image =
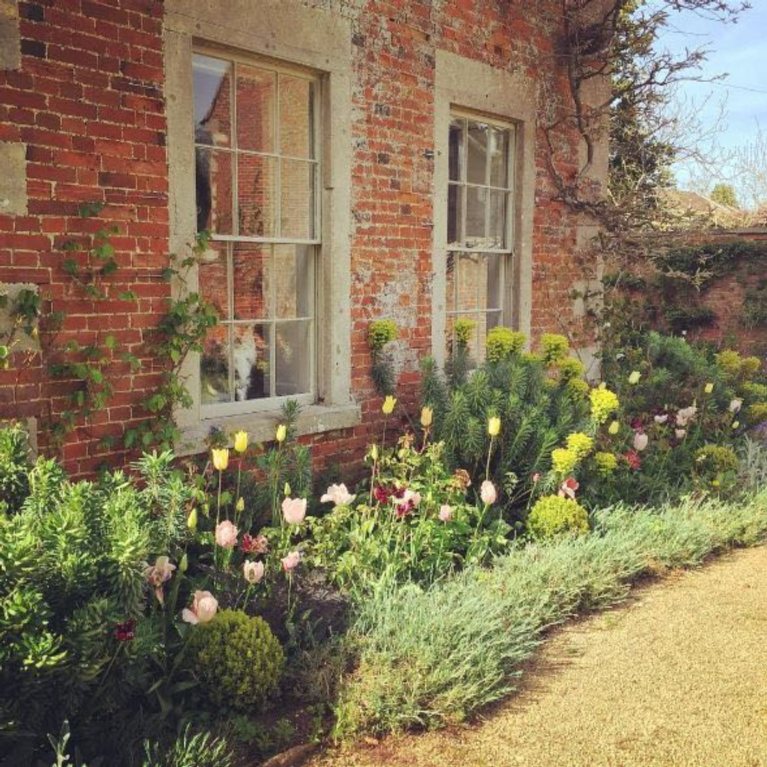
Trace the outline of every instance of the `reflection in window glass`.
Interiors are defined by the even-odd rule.
[[[220,405],[282,397],[312,394],[314,362],[314,280],[318,242],[316,181],[318,174],[316,113],[318,80],[272,68],[267,65],[198,53],[193,61],[197,215],[198,230],[211,232],[210,249],[202,256],[198,274],[200,293],[213,304],[220,322],[207,337],[200,358],[201,404]]]

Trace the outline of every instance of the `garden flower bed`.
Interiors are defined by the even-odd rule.
[[[544,335],[537,353],[523,353],[524,337],[500,327],[488,335],[488,363],[474,371],[459,347],[444,374],[425,364],[421,413],[402,433],[394,394],[382,400],[386,427],[364,456],[369,478],[351,490],[338,479],[328,487],[313,489],[308,451],[293,438],[297,406],[287,405],[270,447],[250,445],[247,433],[213,434],[208,459],[181,463],[169,452],[141,456],[130,475],[115,471],[94,482],[71,482],[53,459],[28,462],[24,433],[17,427],[0,431],[0,676],[4,725],[0,753],[8,764],[49,764],[51,741],[62,765],[101,758],[115,765],[250,764],[297,740],[355,736],[453,722],[511,691],[522,661],[536,649],[547,628],[583,610],[598,608],[622,599],[635,578],[664,568],[694,564],[721,547],[757,543],[767,531],[767,459],[760,444],[747,439],[764,417],[767,392],[757,359],[695,349],[681,340],[651,335],[645,348],[602,385],[588,385],[562,336]]]

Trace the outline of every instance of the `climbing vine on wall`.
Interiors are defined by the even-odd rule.
[[[171,255],[162,275],[165,280],[176,282],[179,288],[167,301],[167,309],[155,328],[150,329],[141,355],[119,343],[117,336],[97,322],[84,335],[66,331],[67,312],[55,308],[56,300],[26,286],[15,293],[0,293],[0,306],[9,320],[0,335],[0,369],[23,371],[41,359],[45,373],[65,391],[65,406],[54,412],[49,401],[49,411],[42,424],[54,444],[61,445],[67,436],[77,429],[88,429],[96,414],[107,408],[115,392],[115,378],[126,365],[133,374],[141,371],[144,357],[161,366],[159,385],[137,404],[150,416],[124,432],[125,448],[171,448],[178,435],[174,415],[177,409],[191,406],[192,398],[179,373],[190,351],[200,351],[207,331],[218,321],[213,308],[198,293],[188,290],[187,277],[209,245],[208,234],[198,235],[187,257]],[[63,258],[61,269],[66,276],[68,295],[92,302],[95,315],[100,304],[111,299],[135,303],[138,297],[131,289],[112,294],[118,282],[120,267],[112,239],[121,233],[117,226],[105,226],[85,238],[67,240],[62,246]],[[99,216],[104,208],[102,203],[90,203],[80,206],[79,215],[84,219]],[[115,444],[115,436],[101,438],[103,446]]]

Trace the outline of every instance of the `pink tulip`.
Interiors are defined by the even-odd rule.
[[[561,497],[568,497],[572,500],[575,500],[576,492],[580,486],[577,480],[572,477],[568,477],[561,485],[558,494]]]
[[[345,484],[334,484],[328,487],[326,494],[323,495],[320,500],[322,503],[329,502],[333,502],[335,506],[344,506],[348,505],[354,500],[355,496],[349,493]]]
[[[282,503],[283,517],[288,524],[299,525],[305,519],[307,503],[306,499],[299,499],[285,498]]]
[[[243,563],[243,575],[246,581],[251,584],[258,583],[263,578],[265,569],[263,562],[257,561],[247,561]]]
[[[452,517],[452,508],[446,504],[441,506],[439,512],[438,516],[441,521],[445,523],[451,521]]]
[[[491,505],[495,503],[497,499],[497,492],[493,483],[486,479],[482,484],[480,490],[480,496],[483,503],[487,505]]]
[[[185,608],[182,612],[182,619],[186,622],[192,624],[205,623],[211,620],[216,614],[218,607],[218,602],[209,591],[198,591],[194,591],[193,601],[191,609]]]
[[[223,548],[233,548],[237,546],[238,528],[229,520],[224,520],[217,525],[215,531],[215,540],[216,544]]]
[[[301,557],[300,553],[297,551],[292,551],[285,557],[281,559],[283,570],[287,573],[291,572],[299,564]]]

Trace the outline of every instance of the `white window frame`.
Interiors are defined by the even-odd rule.
[[[232,221],[234,230],[239,229],[237,154],[275,158],[273,217],[275,222],[280,222],[282,194],[280,169],[282,159],[295,160],[314,164],[314,204],[312,230],[316,236],[312,239],[248,236],[238,234],[212,234],[211,241],[225,243],[248,243],[270,245],[306,245],[314,248],[310,281],[311,316],[292,318],[286,321],[310,321],[310,392],[292,395],[276,396],[224,403],[200,404],[200,421],[209,421],[245,413],[272,412],[289,400],[295,400],[304,406],[312,404],[317,400],[317,329],[321,321],[317,314],[317,274],[322,256],[322,219],[320,185],[322,170],[322,79],[320,75],[305,68],[275,63],[262,57],[244,55],[208,45],[193,45],[193,53],[234,63],[243,65],[270,71],[276,74],[274,135],[275,144],[273,153],[240,149],[237,145],[237,90],[233,81],[231,85],[230,130],[234,146],[225,147],[195,143],[195,149],[229,152],[235,159],[232,164]],[[285,156],[280,152],[279,137],[279,78],[280,74],[310,81],[315,85],[315,98],[313,119],[315,158]],[[233,346],[234,326],[241,325],[265,324],[270,328],[269,359],[270,391],[276,391],[276,327],[279,319],[273,317],[265,320],[227,320],[230,353]],[[234,306],[232,264],[227,252],[228,299],[230,307]],[[276,288],[276,277],[272,275],[269,285],[272,307]],[[231,388],[234,371],[228,359]]]
[[[305,404],[296,425],[298,434],[312,434],[355,426],[361,422],[361,411],[351,395],[351,201],[352,149],[350,127],[352,120],[352,29],[350,20],[303,4],[300,0],[261,3],[254,14],[251,0],[207,0],[203,3],[190,3],[186,0],[165,0],[164,43],[167,103],[170,231],[170,251],[179,254],[187,253],[196,236],[195,152],[193,131],[192,56],[195,49],[225,50],[225,54],[265,60],[271,66],[299,68],[320,74],[319,120],[321,141],[317,148],[321,181],[315,203],[322,206],[321,228],[317,233],[322,249],[315,272],[316,386],[313,401]],[[243,402],[244,411],[203,418],[199,390],[199,353],[189,354],[180,373],[194,400],[191,408],[177,410],[176,421],[182,434],[175,451],[181,456],[203,451],[212,426],[216,426],[228,434],[244,428],[256,442],[273,439],[282,397]],[[173,284],[175,296],[198,289],[196,270],[184,283]]]

